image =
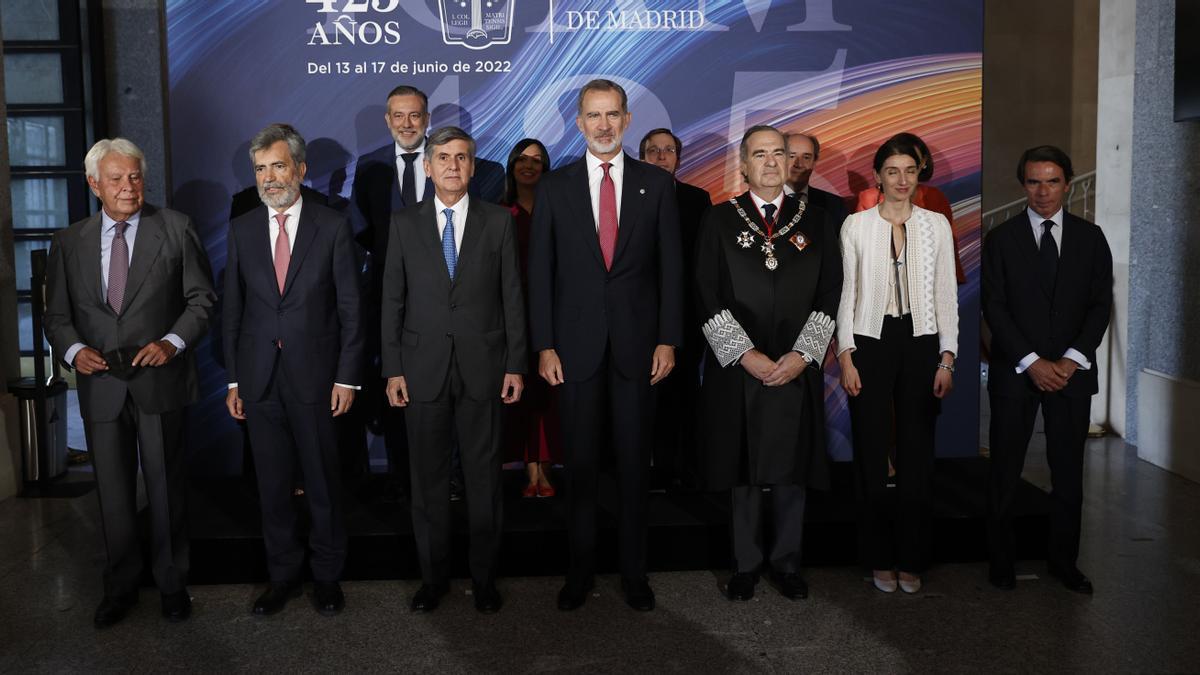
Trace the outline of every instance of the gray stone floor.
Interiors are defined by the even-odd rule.
[[[513,578],[500,581],[507,604],[498,616],[477,616],[461,580],[436,614],[415,617],[406,608],[417,582],[347,582],[348,610],[333,619],[320,617],[303,601],[294,601],[281,616],[254,618],[247,611],[259,588],[250,586],[193,586],[194,618],[178,626],[160,619],[157,594],[144,588],[139,606],[125,622],[100,633],[91,627],[91,615],[99,600],[102,554],[94,493],[77,499],[11,499],[0,503],[0,672],[157,671],[610,671],[788,672],[795,671],[1200,671],[1200,608],[1200,486],[1146,464],[1118,439],[1092,441],[1087,462],[1084,546],[1080,566],[1097,584],[1094,598],[1078,597],[1044,578],[1041,564],[1024,563],[1016,592],[996,592],[986,585],[984,564],[943,565],[930,570],[922,594],[885,596],[872,589],[856,568],[819,568],[806,571],[813,595],[806,601],[790,603],[764,584],[753,602],[734,605],[721,597],[722,571],[653,574],[660,608],[651,614],[637,614],[623,605],[615,577],[600,578],[595,596],[577,613],[561,613],[554,608],[558,578]],[[1046,483],[1045,458],[1034,448],[1026,475],[1037,484]]]

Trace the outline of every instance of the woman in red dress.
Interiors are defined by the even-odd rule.
[[[524,392],[519,403],[506,407],[506,456],[509,461],[524,461],[529,482],[522,492],[524,497],[553,497],[556,491],[549,479],[549,470],[553,464],[561,462],[562,448],[556,397],[546,382],[536,375],[526,378]],[[543,173],[551,167],[546,147],[539,141],[527,138],[516,143],[509,155],[506,167],[506,190],[503,204],[512,210],[517,231],[523,287],[528,295],[528,250],[531,220],[537,185]]]

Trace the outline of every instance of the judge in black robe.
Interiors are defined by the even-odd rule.
[[[843,278],[836,235],[823,210],[782,194],[782,178],[785,174],[782,134],[770,127],[753,127],[742,143],[742,170],[752,189],[732,201],[715,205],[705,216],[697,241],[695,274],[698,306],[708,344],[699,413],[698,473],[705,488],[731,491],[734,573],[729,590],[731,600],[750,599],[764,558],[760,535],[762,488],[770,486],[775,518],[774,539],[768,556],[770,571],[785,596],[795,599],[808,593],[798,572],[806,487],[828,488],[828,464],[824,439],[823,380],[819,370],[831,337]],[[772,237],[770,256],[764,249],[766,237]],[[791,378],[779,375],[790,368]]]

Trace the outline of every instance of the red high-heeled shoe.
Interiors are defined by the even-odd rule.
[[[537,491],[538,497],[544,498],[548,498],[556,496],[556,489],[551,485],[544,486],[539,485]]]
[[[527,485],[522,491],[522,498],[534,498],[539,496],[539,489],[537,483]]]

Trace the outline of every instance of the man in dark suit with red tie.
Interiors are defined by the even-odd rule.
[[[1081,523],[1083,453],[1088,431],[1091,396],[1098,392],[1096,351],[1108,326],[1112,301],[1112,256],[1100,227],[1066,212],[1063,207],[1073,173],[1069,156],[1054,146],[1039,146],[1026,151],[1017,165],[1017,176],[1028,197],[1028,209],[988,233],[982,252],[982,307],[992,335],[988,388],[991,402],[989,516],[990,582],[1005,591],[1015,586],[1015,547],[1012,529],[1012,508],[1037,412],[1041,408],[1052,484],[1047,571],[1074,592],[1092,594],[1092,582],[1077,568]]]
[[[104,576],[105,595],[94,616],[94,625],[101,629],[121,621],[136,602],[143,568],[142,548],[138,533],[138,470],[140,465],[152,526],[152,572],[161,594],[163,617],[176,623],[189,617],[192,605],[185,584],[190,563],[185,509],[184,408],[198,395],[193,348],[206,332],[215,299],[207,255],[188,216],[144,203],[144,154],[129,140],[117,138],[99,140],[84,157],[88,184],[103,206],[101,211],[54,234],[47,272],[45,333],[57,356],[76,370],[80,409],[95,475],[107,560]]]
[[[509,210],[466,195],[474,167],[475,141],[457,126],[435,130],[427,140],[425,166],[436,187],[429,199],[394,215],[383,288],[382,363],[390,405],[406,410],[413,481],[412,508],[413,528],[424,583],[411,601],[412,611],[432,612],[448,589],[450,541],[450,487],[452,446],[457,439],[465,481],[470,537],[470,563],[475,607],[484,614],[499,611],[502,601],[494,583],[496,561],[502,534],[501,407],[519,401],[527,362],[526,323],[515,228]]]
[[[646,575],[646,520],[649,456],[653,432],[655,386],[671,372],[682,336],[683,292],[682,258],[674,182],[669,173],[624,155],[621,140],[630,120],[626,92],[610,80],[593,80],[580,88],[576,122],[587,143],[586,156],[543,177],[539,184],[532,223],[529,259],[529,298],[533,349],[539,353],[539,374],[553,386],[559,386],[567,486],[570,568],[557,602],[562,611],[580,608],[592,586],[595,561],[598,468],[601,452],[610,446],[615,459],[620,503],[618,522],[620,573],[627,603],[636,610],[653,610],[655,600]]]
[[[350,215],[358,240],[369,252],[364,295],[364,330],[367,360],[373,364],[380,359],[380,310],[384,269],[392,214],[433,196],[434,186],[424,168],[424,147],[430,118],[427,95],[415,87],[400,85],[389,92],[386,102],[385,122],[394,141],[358,158],[350,200]],[[389,471],[395,481],[390,490],[401,495],[409,491],[409,461],[403,413],[388,406],[384,382],[373,375],[368,382],[363,401],[370,409],[362,412],[379,421],[387,452]],[[372,374],[379,369],[372,364]]]
[[[305,549],[297,537],[297,515],[292,504],[293,470],[300,465],[311,518],[309,538],[314,605],[321,614],[333,615],[345,606],[339,582],[345,558],[347,537],[343,522],[334,417],[347,413],[363,380],[359,283],[353,237],[347,219],[328,208],[304,202],[299,189],[306,169],[304,140],[291,126],[273,123],[251,140],[250,150],[262,206],[234,220],[229,227],[223,316],[224,344],[228,382],[227,407],[232,417],[247,420],[261,503],[270,586],[255,602],[252,613],[263,615],[279,612],[289,599],[299,595]]]

